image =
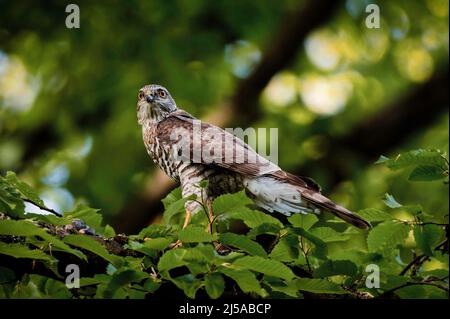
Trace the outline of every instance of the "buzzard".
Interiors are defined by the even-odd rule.
[[[244,189],[256,205],[268,212],[277,212],[287,216],[298,213],[319,213],[323,210],[328,211],[340,218],[361,229],[371,228],[369,223],[345,208],[338,205],[323,195],[318,184],[308,177],[296,176],[284,171],[278,166],[259,155],[246,143],[232,134],[218,127],[200,121],[186,111],[179,109],[167,89],[159,85],[146,85],[139,91],[137,106],[138,123],[142,126],[143,140],[147,151],[153,160],[166,174],[180,183],[183,197],[196,196],[197,200],[187,200],[186,205],[186,214],[183,228],[189,224],[191,216],[202,209],[202,204],[209,209],[210,225],[213,221],[212,200],[223,193],[233,193]],[[207,180],[206,187],[200,187],[201,181]]]

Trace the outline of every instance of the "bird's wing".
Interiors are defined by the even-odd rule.
[[[271,162],[258,154],[248,145],[243,141],[229,132],[208,123],[202,122],[183,110],[178,110],[172,113],[158,124],[158,140],[169,145],[175,145],[179,150],[188,151],[191,160],[207,165],[217,166],[248,176],[259,176],[276,172],[281,170],[279,166]]]

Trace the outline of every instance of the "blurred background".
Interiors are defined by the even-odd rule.
[[[168,88],[179,106],[198,117],[224,127],[275,127],[279,129],[279,165],[290,172],[313,177],[331,197],[356,211],[368,207],[382,207],[385,192],[393,193],[401,204],[422,204],[427,212],[448,215],[448,190],[441,182],[425,183],[406,181],[408,172],[390,170],[373,164],[380,155],[394,156],[400,152],[420,148],[432,148],[448,152],[449,125],[448,108],[449,0],[345,1],[249,1],[152,0],[147,1],[76,1],[81,13],[80,29],[66,29],[66,1],[0,1],[0,172],[12,170],[38,190],[48,206],[62,212],[72,210],[76,205],[84,203],[101,209],[106,221],[120,231],[131,233],[156,220],[162,209],[161,199],[175,186],[155,166],[145,151],[136,117],[136,101],[139,88],[148,83],[159,83]],[[366,28],[366,7],[370,2],[380,6],[381,24],[379,29]]]

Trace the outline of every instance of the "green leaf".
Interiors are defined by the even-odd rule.
[[[439,166],[424,165],[420,165],[415,168],[410,174],[408,180],[413,181],[432,181],[444,179],[445,177],[443,169]]]
[[[357,273],[357,266],[352,262],[348,260],[328,260],[314,270],[314,276],[319,278],[333,276],[338,275],[355,276]]]
[[[0,211],[6,213],[10,216],[16,218],[23,217],[24,213],[25,206],[20,193],[12,186],[8,183],[4,177],[0,176]]]
[[[403,243],[407,237],[410,229],[410,226],[400,223],[393,221],[385,221],[372,229],[368,235],[367,240],[368,248],[370,252],[375,252],[390,248],[396,248],[397,245]]]
[[[252,292],[257,294],[262,297],[267,297],[267,293],[261,286],[254,273],[246,269],[235,269],[230,267],[218,266],[218,271],[222,273],[226,276],[234,280],[242,291],[245,293],[250,293]]]
[[[202,227],[191,225],[181,230],[180,231],[178,235],[178,239],[184,243],[189,243],[210,242],[216,240],[217,235],[212,235],[210,234]]]
[[[256,210],[252,210],[246,207],[243,207],[236,210],[236,211],[232,210],[227,212],[226,216],[233,219],[242,220],[248,227],[253,228],[257,227],[263,224],[273,224],[282,227],[282,223],[277,219],[265,213]]]
[[[291,234],[289,234],[285,237],[281,238],[272,250],[269,256],[271,258],[283,262],[289,262],[297,259],[299,254],[298,248],[299,244],[298,237]]]
[[[216,299],[220,297],[223,293],[224,292],[225,284],[224,280],[221,274],[216,272],[217,273],[211,273],[206,275],[205,278],[205,288],[207,293],[212,299]]]
[[[415,240],[417,246],[425,255],[430,256],[434,256],[433,249],[437,243],[439,239],[443,236],[443,232],[442,228],[431,224],[420,226],[419,225],[415,226],[413,231]]]
[[[168,205],[164,212],[164,222],[166,223],[170,223],[171,219],[176,215],[185,212],[185,205],[188,200],[193,199],[193,198],[189,197],[191,198],[182,198]]]
[[[392,220],[393,218],[390,214],[380,210],[372,208],[367,208],[369,209],[360,210],[358,213],[359,216],[366,220],[370,222],[379,222],[388,220]]]
[[[185,275],[170,279],[177,287],[183,290],[186,295],[187,296],[192,299],[194,299],[196,294],[197,290],[201,287],[202,283],[199,279],[195,278],[195,276],[191,274],[187,274]]]
[[[411,166],[420,165],[435,165],[441,167],[446,167],[447,163],[443,157],[442,153],[437,150],[429,150],[419,149],[399,154],[399,155],[392,159],[384,156],[380,157],[376,164],[383,164],[390,168],[394,170],[404,168]]]
[[[349,235],[335,231],[335,230],[329,227],[318,227],[311,230],[310,233],[320,239],[326,243],[333,242],[345,241],[349,239],[350,237]]]
[[[301,278],[297,278],[295,282],[299,290],[314,293],[319,293],[340,294],[344,294],[347,292],[338,285],[325,279],[317,279]]]
[[[99,242],[92,238],[88,236],[84,235],[68,235],[63,238],[64,242],[70,245],[78,247],[89,251],[99,256],[113,264],[118,269],[123,263],[122,259],[121,257],[110,254]]]
[[[233,194],[226,194],[219,196],[214,200],[213,207],[215,214],[217,215],[244,207],[249,204],[251,204],[254,202],[248,198],[244,191],[241,191]]]
[[[287,283],[277,278],[272,278],[266,277],[265,279],[265,283],[271,288],[272,292],[280,292],[286,295],[291,297],[298,298],[298,291],[299,291],[296,285],[295,281],[288,281]]]
[[[291,231],[292,232],[297,235],[301,236],[305,238],[315,246],[315,248],[314,253],[316,257],[322,259],[326,259],[327,257],[327,252],[328,250],[326,245],[324,241],[316,236],[305,230],[301,228],[292,228]]]
[[[24,277],[20,284],[19,289],[15,290],[14,298],[38,299],[68,299],[72,297],[72,295],[64,283],[47,277],[34,274]]]
[[[385,194],[386,200],[385,198],[384,202],[388,207],[393,208],[398,208],[402,207],[402,205],[396,201],[393,196],[387,193]]]
[[[166,209],[170,206],[169,205],[181,199],[182,197],[181,189],[182,188],[178,187],[174,189],[163,199],[162,200],[164,207],[164,209]]]
[[[45,206],[44,202],[43,202],[34,190],[26,183],[18,179],[15,173],[10,171],[8,171],[5,178],[6,178],[7,182],[14,187],[22,194],[23,198],[29,199],[30,200],[41,206]]]
[[[265,259],[261,257],[257,256],[246,256],[236,260],[233,265],[243,268],[258,272],[271,276],[284,279],[289,280],[295,277],[295,276],[291,269],[282,263],[278,261],[269,259]]]
[[[43,251],[36,249],[33,250],[21,244],[17,243],[8,243],[0,242],[0,254],[8,255],[17,258],[27,258],[31,259],[48,261],[52,262],[56,261],[54,258],[44,253]]]
[[[115,272],[112,277],[112,278],[107,285],[103,293],[102,297],[105,298],[110,299],[115,297],[115,293],[121,288],[125,288],[129,286],[132,282],[138,282],[137,283],[150,276],[147,273],[138,271],[131,269],[126,269],[124,270]]]
[[[93,277],[86,277],[80,278],[80,287],[89,286],[89,285],[106,284],[110,281],[112,277],[110,275],[104,274],[97,274]]]
[[[147,227],[143,229],[142,229],[138,235],[138,238],[142,239],[147,238],[152,238],[165,237],[163,238],[169,237],[174,234],[174,229],[172,226],[168,225],[151,225]]]
[[[186,261],[183,260],[183,258],[186,254],[188,250],[181,248],[178,249],[170,250],[164,253],[164,254],[159,260],[157,267],[160,272],[165,272],[174,268],[180,267],[186,264]]]
[[[219,235],[219,241],[223,244],[235,247],[244,251],[250,254],[263,257],[267,257],[267,254],[264,249],[261,245],[245,236],[231,233],[224,233]]]
[[[153,238],[155,239],[150,239],[145,241],[143,245],[148,248],[156,250],[163,250],[167,248],[171,242],[171,240],[166,238]]]
[[[74,255],[85,260],[86,260],[86,256],[82,253],[78,251],[71,248],[63,242],[54,236],[50,235],[43,229],[38,227],[31,222],[24,220],[0,220],[0,235],[20,236],[24,236],[29,237],[38,236],[42,238],[46,242],[52,245],[52,249],[66,252]]]
[[[19,236],[32,236],[46,234],[45,230],[42,229],[30,222],[25,220],[0,220],[0,235]]]
[[[10,282],[16,279],[16,275],[15,274],[11,269],[1,266],[0,267],[0,284]]]
[[[302,229],[308,230],[315,224],[317,223],[319,219],[316,215],[312,214],[295,214],[288,218],[288,221],[295,227],[304,228]]]

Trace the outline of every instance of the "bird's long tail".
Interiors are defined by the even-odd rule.
[[[370,224],[362,218],[345,208],[335,203],[320,193],[320,188],[315,182],[308,178],[298,177],[288,173],[280,171],[274,174],[266,175],[250,179],[244,181],[244,185],[258,206],[271,212],[275,211],[283,214],[289,216],[296,213],[320,213],[321,210],[326,210],[349,223],[359,228],[364,229],[372,228]]]

